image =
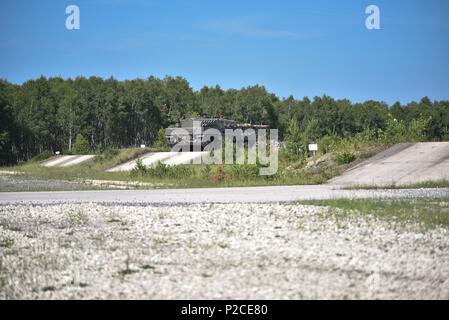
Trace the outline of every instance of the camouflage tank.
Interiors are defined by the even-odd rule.
[[[202,138],[203,136],[203,132],[211,128],[216,129],[223,135],[224,135],[226,129],[266,129],[269,127],[264,125],[240,124],[233,120],[218,118],[207,118],[199,117],[195,118],[183,119],[177,123],[176,127],[170,127],[165,130],[165,135],[168,142],[171,147],[178,143],[190,145],[191,146],[196,143],[201,143],[201,148],[203,148],[209,141],[204,142]],[[184,129],[188,133],[186,136],[174,135],[171,133],[175,130],[180,128]],[[197,128],[201,128],[200,132],[194,134],[194,124]]]

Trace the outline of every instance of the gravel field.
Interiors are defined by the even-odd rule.
[[[107,190],[106,189],[118,190],[122,189],[149,188],[153,188],[170,187],[170,184],[165,183],[130,181],[94,180],[96,179],[78,179],[74,181],[55,179],[41,179],[11,172],[4,172],[0,171],[0,192],[20,192],[22,194],[27,191],[34,192],[57,191]],[[5,196],[4,194],[0,194],[0,202]]]
[[[49,179],[40,179],[36,178],[28,177],[24,175],[16,174],[17,175],[9,174],[3,174],[0,171],[0,192],[21,192],[28,191],[51,190],[69,190],[67,191],[82,190],[93,189],[93,187],[91,186],[65,180]]]
[[[44,298],[82,299],[93,298],[205,299],[216,298],[243,299],[315,299],[334,298],[338,299],[373,298],[449,299],[449,230],[441,228],[424,230],[416,225],[402,225],[370,217],[355,215],[344,218],[329,213],[326,208],[288,204],[216,204],[180,206],[160,205],[104,205],[88,203],[52,205],[0,205],[0,299],[23,298],[29,299]]]

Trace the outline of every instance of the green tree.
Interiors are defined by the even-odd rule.
[[[304,157],[305,152],[303,143],[302,142],[302,135],[296,120],[292,119],[287,129],[285,136],[285,151],[287,156],[291,161],[295,161],[302,160]]]
[[[280,136],[285,142],[286,149],[295,159],[307,156],[307,144],[327,135],[337,139],[359,138],[363,136],[365,140],[389,139],[392,143],[400,141],[439,141],[449,139],[449,101],[433,101],[426,97],[417,102],[413,102],[403,105],[396,103],[390,108],[384,102],[372,101],[353,103],[346,99],[337,100],[327,96],[297,99],[292,96],[281,100],[261,86],[224,90],[218,86],[204,88],[195,92],[185,78],[168,76],[163,79],[153,78],[119,81],[113,78],[103,79],[98,77],[67,79],[56,77],[49,78],[41,77],[16,85],[0,80],[0,164],[27,160],[45,150],[52,151],[69,149],[77,133],[81,134],[92,148],[116,148],[140,145],[160,145],[166,140],[161,138],[160,130],[185,117],[200,115],[229,118],[242,123],[267,124],[272,128],[278,128]],[[396,124],[391,118],[397,119]]]
[[[82,155],[89,154],[91,150],[90,144],[89,143],[87,139],[81,134],[77,134],[75,143],[73,147],[73,153],[78,155]]]
[[[7,84],[0,80],[0,144],[0,165],[5,165],[10,164],[14,162],[14,155],[12,152],[13,149],[16,131],[12,109],[8,104],[5,96]]]
[[[153,146],[153,148],[160,150],[168,150],[169,148],[169,146],[165,135],[165,131],[162,127],[158,132],[157,138],[156,139],[152,146]]]

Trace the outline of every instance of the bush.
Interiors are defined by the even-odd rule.
[[[212,165],[204,165],[201,169],[201,173],[200,171],[201,177],[203,179],[209,179],[210,173],[211,175]]]
[[[306,151],[302,142],[302,135],[296,120],[292,119],[287,130],[284,143],[285,154],[288,159],[292,161],[297,161],[304,158],[304,155]]]
[[[426,139],[426,132],[432,119],[431,117],[427,118],[428,119],[422,118],[414,119],[410,122],[408,127],[409,133],[409,140],[419,142],[427,140]]]
[[[292,119],[286,132],[285,137],[284,145],[285,149],[285,154],[288,160],[295,162],[304,162],[309,154],[308,145],[313,142],[317,142],[320,137],[319,121],[316,119],[312,119],[305,123],[303,122],[300,129],[296,119]]]
[[[152,177],[161,178],[167,178],[169,175],[169,167],[165,164],[161,163],[163,162],[158,161],[156,165],[154,167],[150,168],[148,168],[147,175]]]
[[[402,142],[414,142],[425,141],[426,137],[426,132],[429,125],[431,121],[431,118],[421,118],[413,119],[407,123],[403,121],[395,119],[391,117],[387,122],[387,127],[382,137],[383,142],[390,144]]]
[[[347,164],[352,162],[356,159],[356,155],[353,152],[349,151],[343,151],[336,154],[335,160],[338,165],[342,165]]]
[[[165,131],[162,127],[158,132],[158,133],[157,137],[152,146],[154,148],[162,151],[166,151],[169,150],[169,146],[167,140],[165,136]]]
[[[230,165],[225,167],[225,173],[229,176],[234,179],[253,179],[258,177],[259,175],[259,167],[255,164],[247,164],[243,165],[233,164],[235,165]]]
[[[194,177],[196,173],[194,167],[187,165],[168,166],[159,161],[154,167],[148,167],[144,166],[141,160],[137,160],[135,168],[131,172],[131,177],[137,177],[137,176],[154,178],[163,179],[175,179],[190,178]]]
[[[319,144],[318,142],[319,147],[319,151],[321,154],[325,154],[334,151],[342,139],[337,136],[333,135],[326,135],[320,139]]]
[[[378,128],[374,128],[376,129],[367,129],[361,132],[357,133],[353,136],[349,138],[355,148],[362,146],[377,144],[379,143],[379,138],[382,134],[382,129]]]
[[[80,134],[78,134],[76,138],[76,140],[72,150],[74,154],[79,155],[89,154],[91,151],[90,145],[86,138],[84,138],[84,136]]]
[[[96,156],[94,161],[97,162],[104,162],[112,159],[120,154],[120,150],[119,150],[115,148],[105,148],[101,153]]]
[[[143,163],[141,159],[138,159],[136,162],[136,166],[132,169],[130,173],[131,177],[144,176],[145,176],[147,172],[147,168]]]
[[[212,168],[210,176],[210,179],[215,182],[220,182],[224,181],[229,180],[229,176],[225,173],[224,166],[222,165],[217,165]]]

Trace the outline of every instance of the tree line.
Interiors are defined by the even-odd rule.
[[[46,78],[42,76],[19,85],[0,80],[0,165],[12,164],[26,160],[44,151],[71,151],[76,137],[81,134],[88,142],[93,153],[110,147],[118,148],[153,144],[157,138],[159,130],[175,123],[180,119],[202,115],[212,117],[224,117],[244,123],[267,124],[272,128],[278,128],[281,140],[294,121],[300,131],[310,130],[316,139],[329,135],[347,137],[371,129],[385,129],[389,120],[393,118],[407,123],[420,118],[429,119],[426,129],[426,140],[447,140],[449,136],[449,101],[431,101],[427,96],[419,101],[403,105],[396,103],[391,106],[383,102],[373,101],[354,103],[346,99],[337,100],[327,96],[297,99],[292,96],[282,99],[258,85],[244,88],[224,90],[218,86],[193,90],[187,80],[181,77],[150,78],[120,81],[113,78],[103,79],[98,77],[67,79],[59,77]]]

